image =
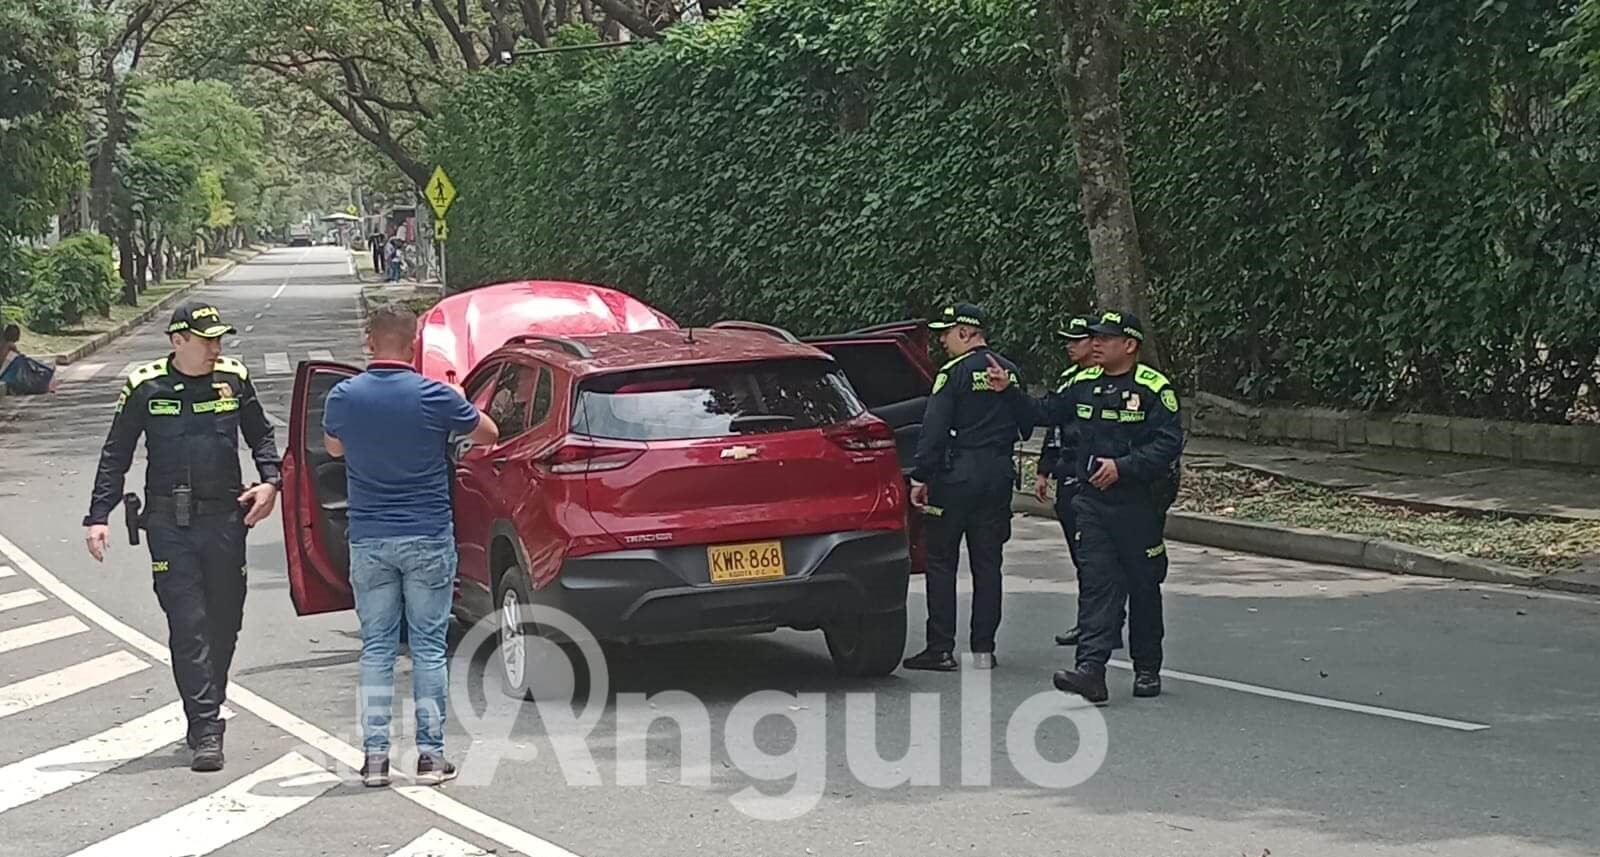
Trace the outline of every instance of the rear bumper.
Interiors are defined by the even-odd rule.
[[[741,583],[711,583],[705,546],[618,551],[567,560],[556,580],[533,595],[538,604],[560,609],[583,624],[591,638],[605,640],[639,640],[690,635],[698,632],[785,627],[812,629],[844,616],[890,612],[906,607],[910,565],[907,538],[903,531],[857,531],[782,539],[787,576],[777,580]]]

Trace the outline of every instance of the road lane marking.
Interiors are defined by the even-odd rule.
[[[458,838],[434,828],[399,849],[386,857],[488,857],[489,853]]]
[[[283,284],[281,284],[273,295],[271,299],[275,300],[281,296],[286,289],[288,284],[287,277]]]
[[[265,370],[267,374],[281,375],[291,373],[288,353],[282,352],[273,352],[265,354]]]
[[[135,369],[150,361],[144,360],[134,360],[127,364],[118,371],[118,376],[124,378],[131,374]]]
[[[81,363],[70,366],[62,371],[61,376],[63,381],[80,381],[90,379],[108,364],[101,362],[96,363]]]
[[[125,651],[119,651],[33,678],[0,687],[0,718],[32,709],[108,683],[148,668],[147,662]]]
[[[40,603],[46,600],[44,595],[35,589],[29,588],[12,592],[0,593],[0,612]]]
[[[15,573],[12,567],[0,565],[0,579],[7,578],[13,576]]]
[[[49,750],[0,769],[0,814],[84,782],[108,770],[151,754],[172,743],[186,727],[187,719],[178,701],[160,709],[70,744]]]
[[[196,857],[216,851],[262,829],[301,808],[339,784],[339,778],[298,753],[292,752],[204,797],[81,850],[73,857],[123,857],[128,854],[143,857]]]
[[[1171,678],[1275,699],[1417,723],[1470,732],[1488,730],[1490,725],[1462,721],[1405,711],[1355,703],[1280,690],[1224,679],[1182,672],[1163,668],[1161,674],[1163,678]],[[1108,665],[1132,672],[1132,664],[1124,661],[1112,660]]]
[[[312,360],[331,362],[334,360],[332,353],[328,350],[309,350],[308,357]]]
[[[68,616],[28,625],[0,632],[0,654],[40,643],[61,639],[88,631],[88,627],[75,617]]]
[[[446,819],[527,857],[581,857],[575,853],[466,805],[432,787],[392,787],[397,794]],[[4,536],[0,534],[0,553],[20,571],[89,621],[160,663],[170,665],[170,653],[160,643],[118,619],[67,585]],[[230,681],[229,690],[232,703],[326,754],[356,772],[364,762],[364,752],[256,694],[237,682]]]
[[[247,334],[253,331],[254,324],[250,324],[252,325],[247,325],[244,331]]]

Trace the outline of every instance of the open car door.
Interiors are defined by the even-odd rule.
[[[937,369],[929,355],[926,322],[922,320],[906,320],[867,328],[840,335],[806,338],[805,342],[829,353],[840,367],[870,412],[886,422],[893,429],[902,475],[908,478],[913,465],[928,400]],[[912,509],[908,519],[913,573],[925,571],[925,546],[922,536],[921,515]]]
[[[356,367],[323,361],[301,362],[296,374],[283,466],[282,516],[291,598],[298,616],[354,609],[354,598],[349,582],[347,495],[345,462],[328,454],[322,429],[323,413],[328,393],[339,382],[360,372]]]

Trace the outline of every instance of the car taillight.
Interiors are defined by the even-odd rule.
[[[850,451],[894,450],[895,441],[892,429],[882,420],[872,418],[866,421],[849,423],[828,428],[825,433],[831,441]]]
[[[628,446],[578,438],[568,438],[562,445],[540,460],[551,472],[565,474],[615,470],[627,466],[645,452],[643,447]]]

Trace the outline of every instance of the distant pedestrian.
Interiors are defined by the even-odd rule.
[[[386,243],[385,235],[381,232],[376,232],[369,236],[369,247],[372,257],[375,273],[380,276],[384,275],[386,269],[385,265],[386,261],[385,255]]]
[[[368,320],[366,343],[373,357],[364,373],[338,383],[327,396],[323,427],[329,453],[346,459],[351,583],[362,636],[359,710],[366,758],[360,775],[369,787],[388,784],[393,674],[402,620],[406,625],[412,663],[419,781],[436,784],[456,777],[456,769],[442,754],[447,692],[446,637],[452,610],[457,561],[450,493],[452,435],[464,435],[475,444],[491,444],[499,437],[495,424],[466,400],[458,389],[423,377],[412,367],[417,316],[405,307],[386,305],[373,310]]]
[[[55,368],[24,355],[18,347],[21,335],[20,327],[16,324],[7,324],[0,336],[0,395],[33,395],[57,392],[59,381],[55,376]]]
[[[1031,434],[1033,423],[1021,424],[987,380],[989,367],[1014,379],[1015,365],[989,348],[985,334],[985,315],[979,307],[965,303],[946,307],[939,318],[929,323],[952,358],[940,368],[928,401],[912,474],[912,503],[927,516],[928,549],[925,586],[927,602],[926,647],[903,662],[906,669],[950,671],[958,667],[953,655],[956,629],[956,577],[962,540],[966,541],[973,580],[973,594],[969,645],[976,669],[994,669],[996,636],[1001,619],[1003,549],[1011,534],[1011,510],[1015,443]]]
[[[1150,698],[1161,693],[1164,629],[1161,587],[1169,570],[1164,535],[1165,516],[1176,495],[1178,470],[1184,439],[1176,390],[1162,373],[1138,360],[1145,333],[1140,321],[1130,312],[1104,312],[1091,327],[1095,367],[1079,373],[1066,391],[1034,400],[1017,389],[1006,394],[1021,416],[1054,423],[1075,416],[1079,429],[1077,457],[1080,486],[1073,503],[1076,520],[1080,591],[1080,632],[1074,669],[1057,671],[1052,679],[1057,688],[1098,703],[1108,699],[1104,670],[1122,632],[1126,608],[1128,647],[1134,673],[1133,696]],[[1006,373],[990,369],[990,384],[1009,391]]]

